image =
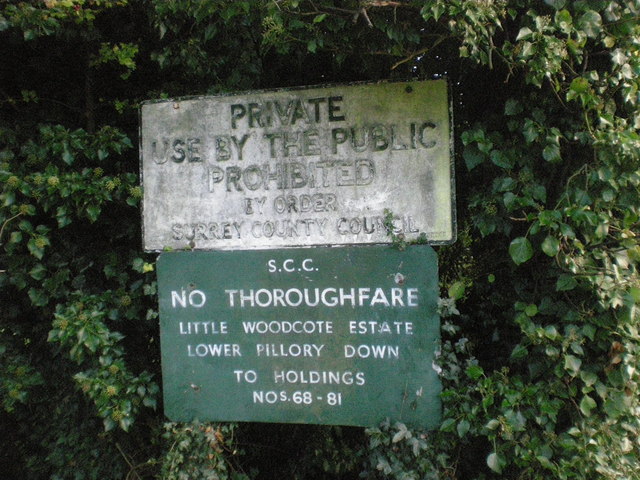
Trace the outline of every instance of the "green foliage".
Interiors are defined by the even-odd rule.
[[[376,479],[415,480],[419,479],[432,480],[440,478],[437,470],[445,465],[434,464],[434,460],[432,455],[428,432],[417,432],[409,430],[405,424],[398,422],[392,425],[388,420],[378,428],[371,428],[366,431],[369,441],[365,455],[366,460],[364,474],[368,478]]]
[[[127,0],[96,0],[87,2],[86,0],[43,0],[42,5],[37,5],[33,2],[7,2],[0,14],[0,31],[13,26],[21,30],[25,41],[33,40],[41,36],[47,36],[59,33],[70,23],[74,23],[90,27],[98,14],[107,9],[127,5]]]
[[[138,45],[130,43],[120,43],[116,45],[112,45],[107,43],[103,43],[100,48],[99,56],[93,63],[97,65],[110,62],[114,62],[126,68],[126,72],[121,75],[122,79],[126,80],[136,68],[135,57],[138,53],[139,48]]]
[[[150,55],[164,70],[173,72],[179,78],[184,73],[183,81],[189,85],[177,83],[178,94],[215,93],[242,88],[255,88],[262,68],[258,56],[257,45],[259,41],[256,22],[259,22],[260,2],[236,1],[204,0],[195,3],[155,0],[151,3],[154,10],[151,17],[161,39],[161,48]]]
[[[226,480],[246,480],[250,478],[231,463],[234,457],[242,453],[235,449],[233,437],[235,428],[233,424],[226,425],[204,424],[196,422],[188,425],[182,425],[174,423],[166,423],[164,437],[170,446],[162,464],[161,477],[166,480],[209,480],[213,479]]]
[[[91,367],[74,375],[83,392],[89,396],[95,403],[99,416],[103,418],[106,432],[118,426],[125,431],[129,429],[142,406],[155,408],[158,388],[148,373],[143,373],[137,376],[128,370],[124,361],[124,350],[119,344],[123,335],[109,330],[103,321],[108,314],[105,304],[96,296],[78,296],[73,304],[65,306],[58,305],[54,317],[53,327],[48,336],[49,342],[57,342],[69,350],[70,359],[81,365],[86,365]],[[127,307],[132,303],[128,295],[119,298],[120,306]],[[113,292],[108,291],[102,296],[108,301],[115,297]]]
[[[0,2],[0,49],[5,67],[0,73],[0,393],[3,409],[0,421],[7,445],[1,462],[8,477],[69,479],[100,478],[390,478],[637,479],[640,431],[638,384],[639,324],[640,112],[638,108],[640,68],[640,8],[636,1],[495,0],[319,1],[180,1],[48,0]],[[366,430],[322,427],[190,424],[165,424],[159,405],[159,366],[154,258],[140,251],[138,159],[135,151],[138,102],[151,98],[322,83],[448,76],[455,124],[458,243],[439,248],[441,292],[442,342],[435,366],[443,381],[443,419],[437,432],[421,432],[394,419]],[[385,217],[392,241],[402,249],[406,240],[393,232],[393,212]]]
[[[11,413],[15,410],[18,404],[28,404],[30,393],[32,389],[43,384],[43,379],[39,372],[30,364],[29,360],[22,355],[7,351],[6,339],[2,338],[3,342],[0,345],[0,355],[3,360],[0,365],[0,373],[3,407],[6,412]]]

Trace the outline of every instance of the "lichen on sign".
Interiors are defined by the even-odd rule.
[[[247,93],[235,95],[148,102],[141,108],[141,156],[144,193],[143,204],[144,249],[238,249],[386,243],[390,240],[384,209],[394,212],[391,232],[412,241],[421,237],[431,244],[446,243],[454,240],[453,181],[451,162],[451,130],[445,80],[335,86]]]

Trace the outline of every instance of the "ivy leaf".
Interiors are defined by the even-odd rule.
[[[526,41],[524,41],[520,56],[524,59],[528,58],[534,55],[535,53],[535,48],[533,43]]]
[[[510,212],[516,209],[520,205],[521,205],[518,201],[518,197],[511,192],[506,192],[502,197],[502,203],[504,203],[505,208]]]
[[[628,292],[630,297],[636,305],[640,303],[640,288],[636,287],[630,287]]]
[[[484,155],[479,151],[475,145],[469,145],[464,148],[463,155],[464,160],[468,170],[470,171],[477,166],[481,164],[484,160]]]
[[[561,161],[560,149],[559,145],[555,144],[549,144],[544,148],[543,153],[543,157],[547,162],[553,163]]]
[[[539,136],[538,128],[533,120],[527,119],[524,124],[522,131],[524,137],[527,143],[531,143],[535,141]]]
[[[480,366],[476,365],[472,365],[467,368],[466,371],[467,376],[473,380],[476,380],[481,377],[484,373],[483,369]]]
[[[567,291],[571,290],[577,286],[577,282],[573,276],[568,274],[561,274],[556,283],[556,291]]]
[[[524,263],[530,259],[533,255],[533,250],[532,246],[530,242],[527,238],[523,237],[518,237],[512,241],[509,247],[509,253],[513,261],[518,265]]]
[[[491,419],[484,427],[490,430],[493,430],[497,429],[500,425],[500,421],[496,419]]]
[[[39,306],[41,307],[47,304],[49,299],[46,293],[42,289],[31,288],[28,292],[29,297],[34,306]]]
[[[89,219],[92,223],[96,221],[98,218],[101,212],[101,208],[99,206],[95,205],[89,205],[86,209],[87,214]]]
[[[546,202],[546,190],[544,186],[539,184],[535,184],[530,186],[530,191],[533,198],[538,200],[542,202]]]
[[[622,49],[618,48],[612,52],[612,60],[615,64],[622,65],[626,63],[627,59],[627,58]]]
[[[522,112],[523,110],[521,103],[514,99],[511,98],[506,101],[504,111],[505,115],[510,116],[516,115]]]
[[[449,287],[448,292],[449,297],[454,299],[457,300],[461,299],[464,295],[466,287],[463,281],[456,281]]]
[[[493,471],[499,474],[502,474],[502,469],[506,462],[503,457],[498,454],[494,452],[489,454],[486,460],[488,467]]]
[[[72,223],[72,219],[69,215],[69,213],[66,207],[65,206],[61,206],[57,208],[56,214],[56,218],[58,222],[58,228],[62,228]]]
[[[557,10],[561,9],[565,6],[566,2],[566,0],[545,0],[545,4],[549,5]]]
[[[503,196],[503,202],[505,206],[508,211],[513,211],[516,207],[517,209],[518,204],[517,202],[518,198],[516,195],[511,192],[506,192]]]
[[[591,410],[596,407],[596,403],[594,399],[587,395],[585,395],[582,399],[579,405],[580,409],[580,410],[583,414],[584,415],[588,417],[591,413]]]
[[[33,39],[37,38],[37,34],[34,30],[28,29],[24,31],[23,36],[25,41],[33,40]]]
[[[129,148],[133,148],[133,144],[131,141],[131,139],[125,136],[121,139],[121,143],[128,147]]]
[[[575,356],[570,354],[565,356],[564,368],[574,377],[579,373],[582,364],[582,360]]]
[[[516,38],[516,41],[530,37],[533,33],[533,32],[530,28],[526,27],[522,27],[519,32]]]
[[[35,257],[40,260],[43,258],[44,254],[44,248],[36,238],[32,238],[28,241],[27,245],[29,252]]]
[[[108,432],[114,429],[116,425],[116,423],[110,418],[112,417],[105,417],[107,418],[103,418],[103,425],[106,432]]]
[[[398,432],[394,435],[392,439],[392,443],[397,443],[403,439],[406,438],[410,438],[411,436],[407,429],[406,425],[405,425],[401,423],[397,423],[396,426],[398,428]]]
[[[449,418],[444,421],[440,427],[440,431],[446,432],[452,430],[452,427],[455,423],[455,419],[451,418]]]
[[[502,152],[498,150],[493,150],[490,155],[491,160],[495,165],[504,169],[509,169],[513,167],[513,160],[506,155]]]
[[[514,359],[520,359],[526,357],[529,353],[527,348],[524,346],[520,344],[518,344],[513,350],[511,354],[511,358]]]
[[[128,432],[130,427],[133,423],[133,419],[129,416],[124,416],[119,422],[119,426],[126,432]]]
[[[45,277],[47,272],[46,268],[43,264],[39,263],[38,263],[30,270],[29,275],[33,278],[37,280],[41,280]]]
[[[541,246],[542,249],[545,254],[551,257],[555,257],[559,251],[560,243],[558,239],[550,235],[546,237]]]
[[[598,381],[598,377],[595,373],[586,371],[582,371],[580,374],[580,377],[587,387],[590,387],[594,385]]]
[[[602,30],[602,20],[601,15],[591,9],[581,16],[578,21],[578,25],[584,32],[588,37],[593,38],[597,37]]]
[[[561,10],[556,12],[555,18],[555,22],[560,28],[563,33],[568,34],[571,32],[572,20],[571,14],[566,10]]]
[[[494,187],[495,191],[502,192],[511,191],[515,189],[518,185],[516,180],[511,177],[503,177],[494,181]]]
[[[569,87],[570,91],[574,92],[574,94],[586,93],[589,89],[589,83],[587,79],[582,77],[575,77],[572,81]]]
[[[18,231],[13,231],[15,232],[11,232],[11,234],[9,238],[9,243],[12,244],[17,244],[21,242],[22,240],[22,233]]]
[[[459,438],[463,438],[469,430],[470,428],[470,424],[467,420],[463,420],[458,423],[457,428],[457,433],[459,437]]]
[[[66,145],[65,146],[63,150],[62,157],[62,158],[64,162],[68,165],[72,164],[74,160],[74,156],[73,155]]]
[[[554,468],[554,466],[552,462],[546,457],[542,455],[540,455],[536,457],[536,458],[544,468],[550,469],[550,470]]]

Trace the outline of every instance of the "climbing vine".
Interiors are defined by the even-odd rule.
[[[0,251],[0,425],[7,434],[1,462],[7,475],[34,478],[304,478],[408,478],[640,479],[636,466],[640,445],[638,378],[640,282],[638,278],[640,198],[639,150],[640,6],[635,0],[450,0],[350,0],[178,1],[50,0],[0,2]],[[167,423],[162,414],[154,255],[142,253],[137,137],[139,103],[147,99],[301,85],[414,78],[448,78],[453,113],[458,242],[438,248],[441,289],[442,344],[436,365],[443,383],[441,428],[427,433],[393,419],[366,428]],[[399,249],[407,242],[395,235]]]

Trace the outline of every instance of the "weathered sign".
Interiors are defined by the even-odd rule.
[[[173,420],[248,421],[372,426],[388,417],[421,427],[436,427],[440,419],[440,383],[432,362],[439,338],[437,263],[435,252],[428,246],[417,246],[401,251],[384,246],[334,248],[200,252],[169,252],[161,254],[158,265],[164,405],[166,415]]]
[[[354,85],[247,93],[238,95],[146,102],[141,109],[141,158],[144,193],[143,204],[143,233],[145,250],[180,249],[244,249],[295,246],[369,244],[389,242],[389,229],[411,241],[421,236],[431,244],[454,241],[454,224],[449,109],[445,80]],[[394,215],[390,219],[385,214],[385,209]]]

